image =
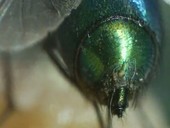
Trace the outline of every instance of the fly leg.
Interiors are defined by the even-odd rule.
[[[100,128],[105,128],[104,121],[102,117],[101,110],[100,112],[99,105],[95,102],[93,102],[93,105],[96,112],[98,121],[100,126]]]
[[[93,105],[97,115],[98,120],[100,127],[101,128],[113,128],[112,125],[112,117],[111,110],[111,106],[109,105],[107,109],[107,122],[106,123],[108,124],[105,125],[102,114],[99,108],[99,105],[95,102],[93,102]],[[109,102],[112,102],[112,98],[111,101]]]
[[[11,58],[10,53],[2,53],[2,59],[3,75],[4,84],[5,92],[4,90],[5,94],[6,102],[6,107],[5,109],[0,116],[0,126],[4,124],[6,120],[7,120],[14,110],[14,102],[12,97],[13,97],[12,85],[13,85],[12,77],[11,64]]]
[[[108,105],[107,110],[107,127],[105,128],[112,128],[113,127],[112,124],[112,116],[113,118],[112,113],[112,104],[113,100],[114,92],[112,92]]]
[[[49,35],[43,46],[43,50],[45,50],[45,52],[46,52],[48,56],[55,65],[60,71],[61,72],[64,74],[65,78],[69,80],[70,82],[75,83],[75,80],[74,80],[69,72],[67,67],[62,59],[62,57],[61,57],[59,52],[58,49],[57,43],[54,42],[56,41],[52,38],[51,37],[50,33]]]

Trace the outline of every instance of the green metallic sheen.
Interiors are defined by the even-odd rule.
[[[129,89],[126,87],[121,87],[117,88],[114,92],[113,94],[112,92],[112,97],[110,101],[110,103],[112,104],[111,106],[111,110],[113,111],[111,111],[113,115],[117,115],[120,119],[122,117],[125,110],[128,106],[129,93]]]
[[[121,106],[125,104],[124,102],[126,101],[124,100],[126,96],[125,92],[126,94],[126,92],[124,88],[122,87],[121,86],[120,90],[118,102],[118,105]]]
[[[67,68],[63,67],[69,77],[86,97],[94,103],[95,101],[100,104],[107,105],[108,109],[113,115],[117,115],[118,117],[122,117],[123,113],[128,106],[129,100],[136,100],[142,91],[141,90],[147,86],[156,70],[160,58],[161,34],[161,27],[159,17],[157,17],[158,11],[155,0],[82,0],[82,2],[78,8],[72,11],[70,15],[63,22],[55,33],[53,38],[55,39],[58,50],[62,57]]]
[[[155,46],[153,41],[151,37],[147,31],[139,24],[131,20],[123,19],[114,19],[116,20],[111,20],[101,24],[94,29],[96,30],[91,30],[86,36],[83,40],[79,47],[77,61],[77,74],[78,78],[88,84],[93,86],[100,85],[105,86],[106,83],[108,87],[109,86],[116,87],[124,86],[128,86],[134,90],[140,85],[137,83],[143,82],[146,77],[147,79],[147,74],[155,63]]]
[[[57,36],[57,40],[61,41],[62,47],[58,50],[61,50],[63,59],[68,67],[70,73],[74,73],[74,66],[75,52],[77,52],[77,46],[79,45],[80,41],[86,32],[94,25],[98,22],[102,21],[112,16],[121,16],[133,19],[137,21],[143,22],[144,20],[144,26],[148,28],[150,31],[155,33],[154,38],[158,38],[156,37],[161,34],[160,28],[159,19],[157,16],[159,14],[158,11],[159,9],[155,7],[156,1],[154,0],[82,0],[82,2],[79,7],[75,10],[72,11],[70,16],[68,16],[59,28],[56,34]],[[156,43],[162,44],[159,41],[162,39],[158,39]],[[74,74],[72,74],[73,76],[74,78]],[[143,7],[145,8],[140,8]]]

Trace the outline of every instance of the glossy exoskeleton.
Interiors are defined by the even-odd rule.
[[[143,90],[148,84],[154,75],[158,66],[161,52],[160,53],[161,43],[161,27],[157,10],[158,8],[156,1],[152,0],[107,0],[103,1],[99,0],[93,0],[91,1],[83,0],[79,7],[75,10],[73,10],[70,16],[66,18],[57,31],[53,32],[49,34],[49,41],[44,46],[44,47],[48,54],[55,64],[59,66],[62,71],[88,99],[93,102],[98,112],[98,104],[104,105],[108,107],[108,112],[109,118],[113,115],[117,115],[118,117],[122,117],[131,100],[135,103]],[[100,127],[104,127],[103,122]],[[99,120],[101,120],[100,115]]]

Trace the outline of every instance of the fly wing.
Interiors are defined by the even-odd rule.
[[[55,30],[67,15],[69,15],[70,11],[78,6],[81,0],[69,0],[67,1],[59,0],[14,0],[16,1],[10,0],[2,0],[0,9],[1,12],[0,17],[0,42],[1,42],[0,46],[0,50],[3,51],[11,51],[23,49],[36,43],[45,37],[49,31]]]

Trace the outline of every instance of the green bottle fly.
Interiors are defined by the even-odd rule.
[[[155,73],[159,62],[161,43],[161,27],[158,14],[155,10],[158,10],[157,5],[155,0],[82,0],[82,1],[79,7],[71,12],[71,13],[60,26],[59,29],[51,34],[51,43],[48,44],[49,48],[46,48],[49,55],[52,59],[60,68],[63,72],[75,85],[90,101],[99,103],[99,104],[107,106],[111,114],[122,118],[124,112],[128,106],[130,100],[135,101],[142,91],[142,89],[146,87]],[[58,55],[56,57],[56,50]]]
[[[119,115],[117,117],[122,117],[123,113],[128,105],[128,100],[135,97],[136,92],[145,86],[146,86],[146,81],[148,81],[152,74],[151,70],[152,71],[155,67],[158,60],[156,54],[158,54],[158,50],[153,38],[151,38],[147,31],[143,26],[143,25],[129,18],[119,17],[111,17],[105,21],[95,26],[89,31],[83,39],[78,48],[75,64],[76,64],[76,77],[79,84],[86,84],[80,86],[84,87],[88,87],[88,91],[95,95],[101,104],[107,104],[112,101],[111,109],[113,114]]]

